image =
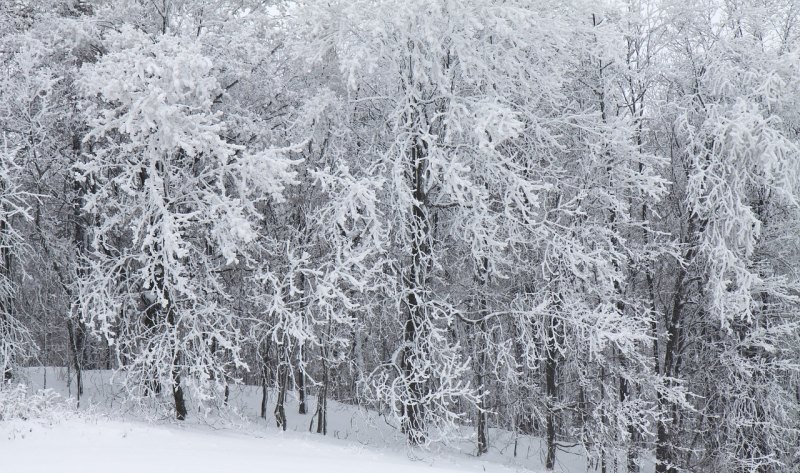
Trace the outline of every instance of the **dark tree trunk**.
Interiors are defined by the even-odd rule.
[[[406,283],[407,297],[406,295],[407,313],[403,337],[404,345],[401,366],[408,390],[409,397],[403,407],[404,426],[410,446],[424,444],[426,438],[425,427],[425,407],[422,402],[429,387],[425,381],[418,381],[427,377],[414,372],[413,359],[423,354],[418,353],[418,339],[426,335],[420,332],[426,316],[422,302],[418,298],[422,293],[426,283],[426,271],[430,261],[431,251],[431,229],[426,207],[427,198],[424,187],[426,167],[426,154],[423,143],[416,141],[410,151],[410,163],[415,202],[412,206],[412,217],[409,228],[411,236],[410,254],[412,258]]]
[[[303,371],[299,370],[297,375],[298,379],[297,381],[298,385],[298,395],[299,403],[298,414],[307,414],[306,400],[305,375]]]
[[[276,406],[274,411],[277,427],[285,431],[287,428],[287,420],[285,410],[285,403],[288,380],[288,369],[286,361],[286,354],[285,353],[279,356],[281,359],[278,368],[278,390],[276,398]],[[278,346],[280,351],[284,350],[284,346]]]
[[[478,334],[475,338],[476,356],[477,365],[476,370],[476,379],[478,391],[478,400],[477,407],[478,411],[477,426],[477,455],[479,456],[488,452],[487,417],[484,398],[486,394],[485,384],[486,358],[486,346],[488,342],[488,337],[486,323],[486,318],[488,315],[488,304],[485,294],[480,295],[480,320],[475,328]],[[488,260],[484,257],[481,261],[478,271],[478,281],[483,291],[488,283]]]
[[[112,349],[111,345],[107,340],[106,343],[106,350],[105,369],[107,370],[111,370],[112,368]]]
[[[416,355],[411,347],[415,344],[417,331],[413,315],[409,315],[405,325],[404,338],[405,345],[402,362],[404,375],[408,388],[409,398],[403,407],[404,423],[403,427],[408,437],[409,445],[419,445],[425,442],[424,407],[421,402],[424,390],[424,384],[418,381],[408,381],[415,378],[411,359]],[[419,310],[415,296],[411,293],[408,297],[410,307],[416,307],[412,312]]]
[[[545,467],[548,471],[554,469],[556,458],[556,435],[557,427],[556,404],[558,397],[558,386],[557,371],[559,359],[559,354],[555,346],[564,340],[560,330],[554,317],[547,317],[545,329],[546,344],[545,351],[545,386],[547,402],[546,417],[546,439],[547,447]],[[559,295],[554,304],[554,308],[556,312],[560,310],[561,306],[561,299]]]
[[[69,339],[69,348],[72,364],[76,374],[76,381],[77,403],[80,407],[80,400],[83,393],[83,382],[82,377],[85,342],[85,330],[81,322],[76,323],[72,318],[67,318],[67,327]]]
[[[301,367],[298,369],[296,377],[297,381],[298,397],[299,403],[298,414],[307,414],[306,399],[306,393],[304,363],[304,352],[303,347],[300,347],[300,363]]]
[[[266,419],[267,412],[268,390],[268,380],[267,375],[265,372],[262,378],[262,394],[260,410],[260,416],[262,419]]]
[[[550,348],[552,342],[548,340],[547,356],[545,362],[545,375],[546,393],[548,406],[546,416],[546,438],[547,448],[545,466],[547,470],[554,470],[556,452],[556,428],[555,409],[554,404],[556,400],[557,393],[556,384],[556,363],[554,350]],[[548,330],[548,338],[552,339],[552,326]]]
[[[322,364],[322,383],[318,392],[317,411],[317,433],[325,435],[327,434],[327,394],[329,382],[329,370],[324,356],[323,355]]]
[[[89,224],[88,220],[83,211],[86,195],[90,184],[76,178],[73,182],[73,189],[75,193],[72,203],[72,209],[74,224],[73,242],[78,258],[76,275],[79,279],[85,276],[84,261],[88,246],[86,229]],[[82,378],[86,344],[86,328],[79,318],[68,317],[67,325],[72,362],[76,375],[77,399],[78,405],[80,405],[80,399],[83,394],[83,382]],[[81,140],[79,134],[73,134],[72,139],[73,156],[78,160],[81,153]],[[72,296],[76,306],[81,302],[78,297]],[[43,243],[45,237],[42,235]]]
[[[679,357],[678,349],[682,341],[682,334],[681,325],[684,314],[687,270],[682,265],[678,270],[673,293],[671,313],[665,318],[667,333],[667,338],[664,349],[663,376],[670,378],[678,375],[677,361]],[[676,459],[671,446],[672,441],[669,423],[676,422],[675,413],[672,404],[657,393],[657,399],[663,414],[669,412],[673,419],[666,419],[662,416],[657,423],[656,434],[656,473],[673,473],[677,471],[674,466]],[[687,235],[684,242],[690,245],[683,258],[685,264],[693,260],[697,250],[692,243],[696,225],[694,217],[690,217],[687,230]]]
[[[6,237],[9,231],[8,224],[5,220],[0,220],[0,270],[9,280],[11,269],[11,247],[6,241]],[[12,310],[12,302],[9,297],[0,295],[0,321],[5,321]],[[12,363],[14,361],[6,358],[3,373],[3,380],[7,382],[11,380],[13,376]],[[4,183],[0,182],[0,192],[5,191]],[[0,333],[0,337],[5,334]]]
[[[182,421],[186,419],[187,413],[183,390],[181,384],[180,370],[173,370],[173,395],[176,415],[176,419]]]
[[[330,368],[328,362],[329,353],[326,345],[324,343],[321,347],[320,359],[322,379],[317,396],[317,407],[315,413],[317,425],[317,433],[327,435],[327,405],[328,393],[330,382]],[[326,340],[330,340],[332,332],[333,322],[329,317],[328,322]],[[312,418],[312,425],[314,421]]]
[[[636,430],[630,423],[627,428],[630,441],[630,445],[627,452],[627,469],[629,473],[635,473],[639,471],[638,462],[638,453],[636,447],[637,439]],[[627,381],[624,377],[620,377],[619,384],[619,396],[620,404],[624,405],[629,395],[629,385]],[[622,363],[624,367],[624,361]]]
[[[143,294],[142,299],[145,304],[150,304],[146,307],[143,322],[148,331],[152,329],[158,324],[159,310],[159,306],[158,302],[152,303]],[[145,396],[153,395],[157,395],[161,393],[162,388],[160,380],[155,378],[150,378],[145,381]],[[151,368],[151,374],[154,369],[155,368]]]
[[[181,351],[176,351],[173,358],[172,379],[173,383],[172,387],[176,417],[177,420],[185,420],[187,414],[187,410],[183,390],[181,384]],[[175,327],[176,323],[174,310],[170,301],[166,309],[167,313],[167,321],[170,327]],[[159,284],[164,284],[158,277]],[[163,276],[163,268],[162,273]]]
[[[262,372],[261,380],[262,388],[262,393],[260,417],[266,420],[267,414],[268,389],[270,377],[269,362],[269,352],[270,346],[268,338],[263,351],[261,354]]]
[[[478,402],[477,437],[477,448],[478,446],[477,455],[479,456],[488,452],[487,420],[487,415],[484,406],[483,398],[481,397]],[[482,396],[486,393],[483,385],[479,385],[479,395]]]

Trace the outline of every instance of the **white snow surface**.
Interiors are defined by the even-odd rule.
[[[267,472],[384,473],[417,472],[437,473],[465,471],[465,466],[434,464],[411,460],[396,453],[385,453],[343,442],[337,444],[306,434],[269,432],[259,436],[227,431],[217,431],[197,426],[152,425],[128,421],[70,419],[48,428],[37,428],[0,441],[0,454],[4,471],[26,473],[80,472],[87,473],[113,473],[170,472],[215,473],[259,470]],[[512,471],[505,468],[498,468],[490,471]]]
[[[74,400],[67,401],[51,414],[38,418],[0,422],[0,473],[129,473],[173,473],[234,472],[238,471],[348,473],[543,472],[542,440],[526,436],[516,438],[517,456],[514,452],[515,439],[510,432],[490,429],[490,453],[476,458],[474,438],[470,439],[471,428],[465,428],[465,441],[452,445],[435,445],[431,450],[407,449],[401,434],[373,411],[331,401],[329,405],[328,436],[308,432],[316,400],[309,395],[308,414],[297,414],[297,399],[290,393],[287,404],[288,432],[276,429],[273,415],[274,395],[270,393],[266,420],[259,418],[261,390],[254,386],[231,386],[231,409],[212,410],[204,416],[193,410],[185,423],[156,417],[122,402],[120,388],[110,384],[110,372],[94,371],[85,373],[85,390],[80,409],[74,409]],[[64,368],[51,368],[45,369],[29,368],[26,375],[30,393],[45,386],[68,400],[75,386],[68,386]],[[556,472],[587,472],[584,458],[577,452],[559,452]]]

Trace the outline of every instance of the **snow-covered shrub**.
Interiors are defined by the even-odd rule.
[[[41,389],[31,393],[28,386],[24,384],[9,384],[0,384],[0,422],[19,420],[36,420],[51,424],[66,416],[71,411],[69,402],[64,400],[51,389]]]

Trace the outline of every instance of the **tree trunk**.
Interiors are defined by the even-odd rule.
[[[297,381],[298,397],[299,403],[298,414],[307,414],[306,399],[305,372],[304,369],[305,364],[304,361],[304,351],[301,345],[299,354],[300,360],[300,367],[297,371],[296,377]]]
[[[411,264],[406,282],[406,291],[407,317],[404,330],[404,346],[401,366],[407,387],[409,397],[403,407],[404,426],[410,446],[424,444],[426,438],[425,427],[425,406],[421,403],[428,389],[427,383],[418,379],[427,379],[414,371],[421,368],[414,365],[414,359],[423,354],[417,353],[418,339],[426,334],[420,333],[426,316],[424,307],[418,297],[423,292],[426,282],[425,272],[430,261],[431,251],[430,241],[431,233],[430,223],[425,206],[427,199],[424,188],[426,165],[424,145],[417,141],[412,145],[409,156],[412,175],[412,181],[414,192],[414,203],[412,207],[412,217],[409,223]]]
[[[107,370],[111,370],[112,368],[112,348],[110,343],[106,339],[106,358],[105,369]]]
[[[285,410],[285,403],[288,380],[288,369],[286,361],[286,354],[284,353],[280,355],[281,359],[278,368],[278,391],[276,399],[276,406],[274,411],[277,427],[285,431],[287,428],[287,420]],[[284,347],[279,345],[279,351],[284,352]]]
[[[354,394],[354,402],[356,406],[360,406],[362,403],[361,397],[359,393],[359,385],[363,382],[365,370],[365,364],[363,352],[362,340],[360,332],[354,329],[352,333],[353,343],[353,359],[355,363],[356,376],[353,379],[351,388]]]
[[[158,317],[158,303],[152,303],[143,295],[144,302],[150,304],[145,310],[145,316],[143,320],[144,325],[148,330],[152,329],[156,326]],[[145,380],[145,396],[149,396],[150,394],[157,395],[161,393],[162,388],[160,380],[155,378],[152,378]],[[155,368],[151,368],[153,371]]]
[[[267,373],[265,372],[262,377],[262,396],[261,403],[260,416],[262,419],[266,419],[267,410],[268,392],[268,382]]]
[[[487,414],[484,405],[483,397],[486,392],[482,383],[478,387],[479,398],[477,408],[478,408],[477,431],[477,448],[478,446],[477,455],[479,456],[488,452],[487,420]],[[479,376],[480,382],[483,382],[482,376]]]
[[[262,419],[266,419],[267,415],[268,389],[268,384],[270,379],[269,366],[269,350],[270,346],[268,338],[263,351],[261,354],[262,383],[262,394],[260,416]]]
[[[557,396],[556,381],[556,363],[554,350],[551,348],[553,332],[551,320],[548,326],[548,343],[547,354],[545,362],[545,377],[547,404],[546,423],[546,436],[547,448],[545,466],[546,470],[553,470],[555,462],[556,452],[555,433],[556,433],[554,405]]]
[[[638,452],[636,447],[637,437],[635,428],[630,423],[627,427],[627,429],[630,441],[630,445],[627,452],[627,471],[630,473],[635,473],[639,471],[638,462]],[[620,404],[624,405],[629,395],[629,386],[627,380],[621,376],[619,380],[619,396]],[[625,360],[621,361],[621,365],[624,366]]]
[[[8,223],[4,220],[0,218],[0,271],[9,281],[11,278],[11,247],[6,241],[6,236],[9,232]],[[4,325],[12,311],[10,297],[0,294],[0,320]],[[13,376],[12,364],[14,360],[8,359],[3,359],[3,380],[7,382],[11,380]],[[0,193],[5,191],[5,187],[2,181],[0,181]],[[0,333],[0,337],[6,334]],[[5,209],[1,210],[5,213]]]
[[[187,414],[187,410],[183,390],[181,384],[181,352],[176,350],[173,357],[172,380],[172,387],[176,417],[177,420],[185,420]],[[176,323],[174,310],[170,300],[166,308],[167,314],[167,321],[170,327],[175,327]],[[157,279],[158,283],[163,285],[162,279]]]
[[[556,403],[558,399],[558,392],[557,367],[559,360],[559,356],[556,346],[561,340],[559,329],[556,325],[556,319],[550,315],[545,322],[545,384],[547,408],[546,411],[546,436],[547,448],[545,466],[546,470],[553,470],[555,465],[556,457],[556,432],[557,428],[556,407]],[[558,312],[561,308],[561,299],[559,294],[553,304],[554,311]]]
[[[79,279],[85,276],[85,269],[83,265],[88,245],[86,231],[88,223],[83,211],[88,184],[77,178],[72,183],[75,194],[72,203],[72,209],[74,224],[73,242],[78,258],[76,275]],[[86,341],[86,327],[79,317],[76,324],[71,315],[67,321],[67,326],[69,338],[69,347],[72,353],[72,362],[76,373],[77,401],[80,407],[80,399],[83,394],[83,384],[82,375]],[[81,153],[81,137],[77,134],[72,134],[72,147],[74,156],[77,161]],[[73,296],[76,306],[81,302],[79,297]],[[42,239],[44,244],[44,233],[42,232]],[[46,244],[42,245],[47,248]]]
[[[676,361],[679,355],[678,351],[682,336],[681,325],[685,303],[686,281],[687,271],[683,265],[678,270],[674,288],[671,313],[665,318],[667,333],[667,338],[664,349],[663,376],[669,378],[677,376]],[[669,422],[675,422],[674,414],[672,419],[668,420],[661,417],[657,423],[656,450],[656,473],[674,473],[678,471],[672,466],[675,462],[675,457],[671,447],[671,436]],[[694,217],[690,217],[688,222],[687,235],[683,242],[690,245],[683,257],[684,264],[688,264],[695,257],[696,249],[692,244],[696,225]],[[662,413],[669,412],[673,414],[672,404],[660,395],[656,395]]]
[[[485,294],[481,294],[479,303],[480,307],[479,315],[480,320],[475,328],[479,335],[475,337],[474,343],[477,351],[476,356],[477,365],[476,368],[476,379],[478,391],[478,398],[477,407],[478,411],[477,428],[477,455],[479,456],[488,452],[487,415],[484,396],[486,395],[485,382],[486,360],[486,345],[488,345],[488,337],[486,325],[486,318],[488,315],[488,303]],[[478,268],[478,282],[483,292],[488,282],[488,262],[487,258],[483,257]]]
[[[183,390],[181,384],[181,380],[180,371],[176,368],[173,372],[173,395],[176,415],[176,419],[181,421],[185,420],[187,413]]]
[[[67,326],[69,341],[68,347],[71,354],[71,361],[76,374],[76,382],[77,404],[79,408],[80,400],[83,393],[83,385],[82,374],[85,340],[85,330],[82,323],[78,322],[77,327],[72,318],[67,318]]]
[[[421,403],[425,386],[420,381],[408,381],[415,378],[414,368],[411,361],[415,354],[412,347],[417,336],[417,328],[412,313],[419,309],[416,303],[416,297],[410,293],[408,297],[410,307],[417,307],[410,313],[405,325],[404,336],[405,347],[402,360],[404,376],[408,387],[409,398],[403,407],[404,421],[403,427],[408,437],[409,445],[419,445],[425,442],[424,407]]]
[[[322,364],[322,383],[318,392],[317,411],[317,433],[325,435],[327,434],[327,394],[329,382],[329,370],[324,356],[323,355]]]

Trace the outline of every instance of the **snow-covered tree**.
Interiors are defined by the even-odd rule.
[[[797,62],[759,38],[759,31],[747,31],[747,23],[762,19],[742,17],[734,6],[724,12],[731,26],[705,55],[702,69],[696,73],[695,84],[676,120],[678,139],[686,160],[686,204],[694,234],[692,261],[701,276],[698,294],[711,338],[700,341],[704,354],[714,357],[705,361],[721,367],[701,383],[708,399],[703,408],[719,419],[721,430],[714,463],[722,468],[777,471],[794,461],[786,456],[797,442],[796,405],[782,380],[796,369],[790,350],[798,328],[794,310],[797,301],[798,277],[774,257],[777,244],[793,231],[798,209],[798,145],[796,140]]]
[[[18,183],[20,167],[14,160],[13,150],[3,149],[0,153],[0,371],[3,381],[9,380],[14,374],[13,369],[33,354],[34,345],[28,329],[19,319],[15,311],[15,298],[17,290],[16,277],[11,273],[19,264],[18,260],[24,247],[24,242],[15,225],[15,220],[29,218],[25,195]]]
[[[225,124],[213,105],[222,90],[214,76],[212,64],[195,40],[165,34],[155,38],[127,27],[107,37],[107,53],[96,63],[84,68],[83,88],[91,130],[87,137],[92,147],[91,159],[79,167],[83,177],[92,182],[93,192],[86,196],[86,210],[100,216],[93,234],[93,254],[81,286],[83,318],[116,345],[125,378],[136,395],[167,388],[172,392],[179,420],[187,415],[183,390],[187,385],[200,402],[219,391],[231,367],[245,364],[239,354],[241,339],[238,323],[225,303],[226,295],[219,273],[236,262],[256,235],[251,221],[258,215],[250,193],[256,191],[279,198],[285,183],[291,180],[290,164],[269,153],[252,153],[225,140]]]
[[[634,129],[622,120],[599,119],[596,96],[588,104],[574,101],[564,85],[570,68],[578,74],[569,43],[576,39],[560,33],[558,17],[539,22],[539,16],[550,14],[525,3],[479,2],[381,2],[368,8],[357,2],[336,3],[297,15],[310,24],[314,40],[298,53],[322,61],[338,62],[348,98],[358,113],[351,126],[367,135],[358,137],[354,158],[363,169],[383,179],[383,213],[390,232],[393,283],[385,297],[394,304],[383,309],[400,327],[395,353],[376,367],[370,379],[375,396],[389,405],[412,443],[423,443],[461,422],[465,412],[453,410],[459,399],[475,405],[484,436],[483,375],[469,379],[469,356],[485,357],[484,349],[473,349],[491,340],[486,327],[513,302],[503,281],[510,275],[526,284],[519,302],[528,319],[519,322],[528,336],[520,337],[532,367],[561,349],[547,330],[530,334],[530,324],[543,327],[543,321],[566,318],[573,323],[589,357],[610,343],[634,359],[636,342],[646,339],[649,311],[632,318],[620,314],[622,271],[632,257],[619,248],[623,230],[642,225],[622,219],[630,198],[654,198],[662,192],[663,180],[634,166],[653,159],[639,152],[632,137],[616,130]],[[450,334],[457,320],[464,322],[479,336],[470,352]],[[509,357],[507,347],[490,349],[500,358]],[[543,273],[532,272],[530,264],[542,264]],[[371,117],[377,109],[384,119],[376,123]],[[562,289],[550,281],[559,273]],[[608,279],[589,281],[592,272]],[[548,356],[534,348],[548,345]],[[565,304],[563,290],[574,294]],[[486,451],[485,439],[481,439],[478,451]],[[575,279],[584,279],[584,287],[576,286]],[[600,331],[586,330],[601,323]]]
[[[327,433],[328,399],[376,410],[412,447],[452,441],[474,428],[475,454],[488,453],[497,434],[541,437],[544,468],[556,469],[565,444],[582,448],[591,469],[638,471],[652,456],[658,471],[787,471],[799,457],[798,235],[800,69],[797,3],[792,0],[631,0],[608,2],[497,0],[332,0],[327,2],[246,0],[16,0],[0,3],[0,363],[5,378],[39,345],[41,363],[72,367],[80,397],[83,369],[116,367],[134,402],[169,393],[179,419],[190,409],[226,405],[231,382],[261,384],[263,417],[272,387],[277,427],[291,425],[287,399],[294,388],[313,431]]]

